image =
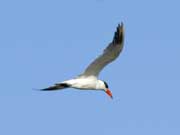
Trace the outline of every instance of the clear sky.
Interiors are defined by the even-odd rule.
[[[180,135],[180,129],[180,35],[180,2],[177,0],[138,0],[134,1],[130,0],[54,0],[8,0],[4,1],[0,1],[0,78],[1,85],[0,92],[0,135],[68,135],[72,134],[81,135],[144,135]],[[42,92],[34,90],[34,88],[44,88],[55,83],[71,78],[81,73],[84,69],[93,59],[97,57],[112,39],[116,26],[122,21],[125,26],[125,44],[123,52],[118,59],[103,70],[99,78],[107,81],[114,97],[112,101],[104,92],[88,91],[79,91],[72,89],[68,89],[63,91],[49,92]]]

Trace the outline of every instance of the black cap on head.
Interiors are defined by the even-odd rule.
[[[104,81],[105,87],[108,88],[109,88],[107,83]]]

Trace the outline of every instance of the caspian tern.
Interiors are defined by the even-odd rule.
[[[98,79],[99,74],[102,69],[107,65],[116,59],[119,55],[123,48],[124,40],[124,30],[123,23],[122,23],[118,25],[112,41],[107,47],[102,54],[91,63],[85,70],[82,74],[72,79],[67,80],[56,84],[47,88],[41,89],[41,90],[45,91],[49,91],[58,90],[66,88],[73,88],[83,90],[101,90],[107,93],[107,95],[113,98],[112,93],[109,89],[108,85],[105,81],[101,80]]]

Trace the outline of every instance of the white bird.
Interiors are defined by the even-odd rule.
[[[120,26],[120,23],[117,27],[117,29],[114,35],[113,41],[109,44],[102,54],[91,63],[85,70],[82,74],[72,79],[67,80],[56,84],[47,88],[42,89],[40,90],[47,91],[58,90],[66,88],[73,88],[83,90],[101,90],[105,92],[112,98],[113,98],[112,93],[109,89],[108,85],[105,81],[101,80],[98,79],[98,76],[101,70],[107,65],[116,59],[119,55],[123,48],[124,40],[124,29],[123,24],[122,22]]]

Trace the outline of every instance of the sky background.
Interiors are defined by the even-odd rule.
[[[177,0],[150,0],[152,1],[138,0],[134,1],[130,0],[48,0],[5,0],[7,1],[0,1],[0,79],[1,84],[0,93],[0,134],[5,135],[61,135],[59,134],[68,135],[72,134],[81,135],[121,135],[180,135],[180,129],[180,39],[180,2]],[[93,59],[97,57],[112,39],[117,26],[119,22],[123,22],[125,27],[125,43],[123,52],[118,59],[103,70],[99,78],[107,81],[114,97],[113,101],[104,93],[100,91],[79,91],[72,89],[68,89],[63,91],[47,92],[41,92],[33,89],[44,88],[53,84],[70,78],[80,74]]]

